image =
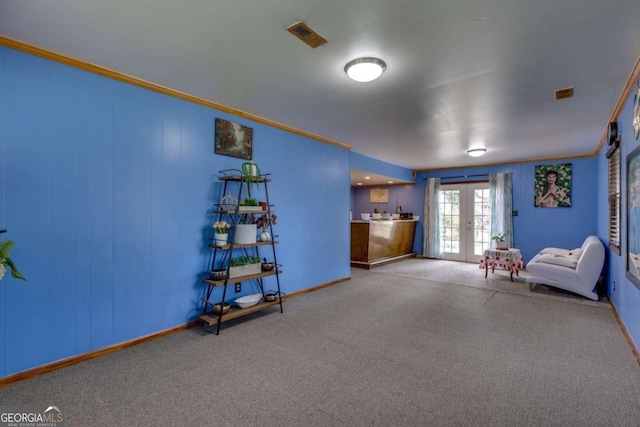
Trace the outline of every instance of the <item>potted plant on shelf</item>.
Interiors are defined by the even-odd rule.
[[[373,216],[372,214],[374,220],[379,220],[381,217],[381,215],[378,208],[374,208],[373,212]]]
[[[402,212],[402,206],[398,205],[395,210],[395,213],[392,214],[392,219],[396,219],[394,220],[400,219],[400,215]]]
[[[239,244],[251,244],[256,243],[257,229],[256,224],[254,221],[253,214],[243,214],[240,219],[239,223],[235,225],[234,230],[234,243]]]
[[[247,275],[253,274],[257,274],[261,272],[261,268],[260,259],[258,256],[240,256],[238,257],[231,258],[230,263],[229,274],[229,278],[234,278]]]
[[[223,246],[227,244],[228,240],[228,231],[232,225],[224,221],[218,221],[213,224],[212,228],[214,229],[215,245],[219,246]]]
[[[245,182],[249,191],[253,188],[253,182],[257,184],[259,179],[261,175],[258,165],[252,161],[242,163],[241,168],[243,181]]]
[[[249,197],[247,197],[242,201],[240,202],[239,207],[239,211],[242,212],[261,212],[263,208],[259,206],[259,203],[257,199]]]
[[[506,234],[502,233],[497,234],[491,237],[491,240],[494,240],[496,243],[496,249],[508,249],[508,245],[506,241]]]

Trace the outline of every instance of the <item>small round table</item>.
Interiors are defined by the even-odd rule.
[[[485,277],[486,279],[490,267],[493,274],[496,268],[503,269],[509,271],[511,280],[513,283],[513,274],[519,275],[519,271],[524,268],[523,265],[523,260],[519,249],[515,248],[503,249],[489,248],[484,250],[483,257],[480,261],[480,269],[485,269]]]

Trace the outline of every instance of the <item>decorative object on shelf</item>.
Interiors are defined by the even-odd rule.
[[[266,302],[274,302],[277,300],[278,296],[279,295],[275,292],[268,292],[267,294],[266,292],[264,298]]]
[[[210,274],[210,279],[215,280],[224,280],[226,277],[226,270],[212,270]]]
[[[241,244],[251,244],[256,243],[257,231],[256,224],[254,223],[252,224],[236,224],[234,228],[234,243]]]
[[[215,244],[219,246],[223,246],[227,244],[228,240],[228,231],[232,225],[224,221],[218,221],[213,224],[215,243]]]
[[[257,186],[258,179],[259,179],[261,175],[260,170],[257,164],[252,161],[248,162],[242,163],[241,167],[243,179],[247,187],[248,191],[251,191],[255,182]]]
[[[12,277],[26,281],[26,278],[22,274],[17,268],[9,256],[11,250],[15,243],[11,240],[6,240],[1,242],[0,243],[0,280],[2,280],[5,274],[7,269],[9,269],[11,273]]]
[[[262,231],[259,236],[260,240],[260,241],[265,242],[271,241],[271,237],[270,233],[266,231]]]
[[[231,122],[220,118],[215,118],[215,144],[214,153],[249,160],[252,158],[252,147],[253,129],[248,127]]]
[[[370,213],[362,213],[360,214],[361,216],[361,220],[366,221],[368,221],[370,218]]]
[[[214,234],[215,244],[218,246],[223,246],[227,244],[228,242],[228,233],[216,233]]]
[[[370,192],[370,203],[388,203],[388,189],[383,189],[379,188],[377,189],[371,189]]]
[[[229,278],[234,278],[252,274],[258,274],[261,270],[260,261],[259,257],[255,256],[240,256],[231,259],[230,262],[229,274]]]
[[[391,218],[391,214],[385,211],[381,214],[381,218],[385,220],[390,220]]]
[[[267,233],[268,237],[266,240],[261,237],[260,241],[270,241],[271,237],[267,230],[270,225],[276,225],[277,217],[275,213],[271,213],[270,215],[264,214],[259,217],[255,220],[256,228],[263,228],[263,233]]]
[[[226,303],[215,303],[217,304],[213,304],[213,310],[215,314],[223,314],[223,315],[228,313],[230,309],[230,304]]]
[[[239,298],[234,301],[240,308],[248,308],[254,306],[260,302],[263,296],[261,293],[255,293],[257,294],[253,294],[245,296]]]
[[[534,203],[534,207],[549,207],[553,208],[560,207],[571,207],[572,164],[541,165],[535,166]]]
[[[238,199],[232,195],[228,195],[224,196],[220,201],[219,206],[220,204],[220,209],[224,211],[231,211],[236,209],[238,205]]]
[[[266,258],[263,258],[263,262],[264,261],[261,265],[262,272],[263,271],[272,271],[274,268],[275,267],[275,263],[269,262],[268,263]]]
[[[496,243],[496,249],[508,249],[508,244],[506,241],[506,234],[502,233],[497,234],[491,237],[491,240],[494,240]]]
[[[374,220],[378,220],[381,219],[381,215],[378,208],[374,208],[373,214],[372,216]]]
[[[636,85],[636,93],[634,101],[633,118],[632,120],[634,132],[634,139],[637,140],[640,134],[640,85]]]

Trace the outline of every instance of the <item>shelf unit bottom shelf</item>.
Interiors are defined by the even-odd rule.
[[[246,308],[232,307],[231,308],[228,313],[223,315],[221,319],[221,323],[230,320],[244,316],[274,306],[279,305],[279,301],[278,300],[271,302],[265,302],[263,301],[254,306]],[[198,319],[204,322],[210,326],[216,325],[218,322],[218,315],[211,313],[206,314],[198,315]]]

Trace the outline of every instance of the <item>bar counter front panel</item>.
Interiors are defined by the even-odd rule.
[[[353,220],[351,224],[351,266],[369,268],[410,257],[416,257],[413,248],[417,220],[385,220],[357,221]]]

